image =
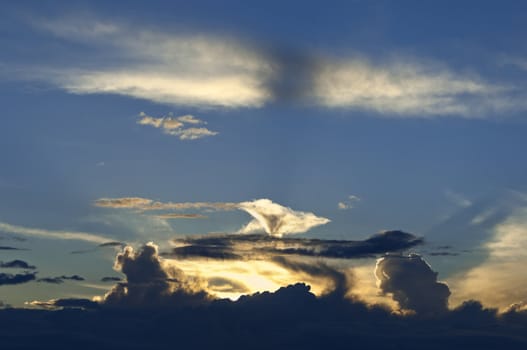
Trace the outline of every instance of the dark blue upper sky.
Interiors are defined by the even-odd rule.
[[[431,242],[480,248],[521,205],[512,205],[500,222],[481,228],[479,236],[456,235],[438,230],[464,231],[471,222],[454,223],[451,218],[484,202],[491,210],[527,192],[527,122],[527,44],[527,4],[522,1],[428,1],[263,2],[93,1],[19,1],[0,4],[0,94],[3,108],[0,129],[0,220],[2,233],[35,236],[21,245],[33,250],[22,253],[50,272],[62,264],[48,256],[92,244],[79,240],[49,242],[49,232],[86,232],[125,242],[166,241],[177,235],[237,231],[249,221],[251,212],[196,210],[209,216],[204,220],[168,220],[135,211],[96,207],[96,199],[138,197],[164,202],[241,202],[267,198],[283,206],[332,220],[297,232],[320,238],[360,239],[384,229],[400,229],[424,236]],[[111,273],[112,252],[102,252],[103,258],[91,266],[78,267],[84,274]],[[443,262],[445,276],[460,270]],[[481,256],[461,258],[477,264]],[[45,229],[40,237],[29,229]],[[62,257],[75,264],[70,254]],[[195,119],[177,119],[191,114]],[[50,250],[35,249],[41,244]]]

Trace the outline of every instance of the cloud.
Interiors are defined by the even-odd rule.
[[[66,231],[58,231],[43,229],[35,228],[31,228],[20,226],[12,225],[4,222],[0,222],[0,231],[10,232],[11,233],[29,236],[34,236],[42,238],[56,239],[65,240],[78,240],[91,242],[96,243],[103,243],[111,240],[110,239],[100,235],[89,233],[84,232]]]
[[[354,195],[350,195],[346,200],[346,201],[339,202],[337,206],[339,210],[346,210],[351,209],[354,207],[354,203],[360,201],[360,199],[359,197]]]
[[[179,203],[169,202],[161,202],[150,199],[138,197],[124,197],[120,198],[101,198],[94,201],[94,205],[99,207],[119,209],[136,209],[142,211],[178,210],[197,209],[231,210],[237,209],[237,203],[219,202],[183,202]]]
[[[326,60],[320,64],[314,74],[314,95],[322,105],[332,108],[339,108],[372,111],[384,116],[395,117],[412,117],[425,118],[444,115],[468,117],[484,117],[492,113],[526,107],[520,98],[516,100],[510,96],[518,92],[512,88],[487,82],[475,75],[464,75],[432,63],[411,59],[397,59],[381,64],[368,59],[348,58],[340,61],[334,60]]]
[[[117,271],[124,273],[126,277],[126,282],[118,283],[105,295],[104,302],[105,306],[120,307],[178,307],[191,305],[201,305],[209,302],[210,297],[199,279],[187,277],[182,271],[173,266],[168,265],[159,257],[157,246],[152,243],[148,243],[137,252],[130,246],[125,247],[122,252],[117,255],[114,267]]]
[[[514,303],[521,303],[527,300],[527,271],[523,268],[527,263],[527,208],[524,203],[498,222],[493,224],[492,236],[475,248],[484,250],[485,256],[476,265],[460,271],[447,280],[453,292],[453,301],[458,304],[467,299],[480,299],[484,304],[504,310]]]
[[[273,202],[268,199],[260,199],[238,203],[226,202],[185,202],[181,203],[167,202],[157,202],[150,199],[135,197],[125,197],[121,198],[102,198],[95,201],[94,205],[107,208],[128,209],[136,209],[142,211],[175,210],[198,209],[210,209],[223,211],[238,210],[242,210],[251,215],[254,219],[239,230],[239,233],[247,234],[257,232],[265,232],[270,235],[280,237],[284,235],[306,232],[312,228],[330,222],[328,218],[319,217],[312,213],[308,212],[296,211],[292,209]]]
[[[105,277],[101,278],[101,282],[118,282],[122,281],[122,278],[118,277],[115,277],[111,276],[109,277]]]
[[[445,313],[448,309],[448,299],[450,295],[450,291],[447,285],[437,281],[437,273],[433,271],[429,265],[417,254],[403,255],[395,255],[389,254],[378,260],[375,270],[375,275],[378,281],[378,284],[383,293],[389,293],[393,295],[393,299],[398,302],[401,308],[413,310],[420,314],[427,314],[434,315]]]
[[[139,116],[141,117],[137,123],[143,125],[147,125],[162,129],[165,134],[177,136],[182,140],[194,140],[210,136],[214,136],[218,134],[218,132],[212,131],[204,127],[185,127],[189,124],[194,125],[207,123],[190,115],[186,115],[178,117],[174,117],[171,113],[167,116],[159,118],[152,117],[147,115],[142,111]]]
[[[324,294],[330,293],[339,298],[345,298],[350,291],[353,281],[353,277],[351,271],[340,271],[335,268],[330,266],[323,262],[309,263],[287,259],[281,256],[277,256],[272,259],[272,261],[289,270],[296,272],[304,273],[312,277],[327,279],[331,280],[331,286],[327,288]]]
[[[260,199],[248,202],[242,202],[238,204],[239,209],[245,211],[255,218],[241,229],[239,233],[252,233],[264,230],[263,231],[270,235],[279,237],[290,234],[303,233],[314,227],[328,223],[330,220],[323,217],[319,217],[312,213],[308,212],[296,211],[290,208],[282,206],[267,199]]]
[[[445,193],[446,197],[455,204],[460,207],[465,207],[463,208],[469,207],[473,204],[472,201],[471,201],[461,194],[455,192],[450,190],[446,190]]]
[[[81,298],[65,298],[61,299],[54,299],[47,301],[35,301],[27,302],[26,305],[34,306],[46,309],[74,308],[83,309],[85,310],[96,309],[100,306],[98,302],[92,300]]]
[[[20,260],[11,260],[13,261],[4,262],[0,261],[0,267],[3,268],[16,268],[33,270],[37,268],[36,267],[27,263],[27,262]]]
[[[273,75],[272,64],[257,49],[232,38],[215,35],[174,33],[164,32],[140,28],[136,25],[77,18],[34,21],[36,27],[77,44],[81,43],[89,47],[93,52],[89,60],[82,57],[77,58],[77,66],[41,69],[37,72],[40,78],[51,82],[71,93],[80,94],[107,93],[123,95],[167,104],[203,107],[260,107],[272,97],[265,84]]]
[[[14,247],[8,246],[0,246],[0,250],[29,250],[27,249]]]
[[[51,277],[39,278],[36,282],[41,282],[53,284],[61,284],[66,280],[78,281],[82,281],[86,280],[82,277],[77,275],[67,276],[64,275],[56,277]]]
[[[281,238],[269,235],[255,234],[235,235],[231,234],[181,238],[173,239],[174,248],[169,252],[162,254],[166,256],[185,258],[192,258],[231,259],[235,260],[242,259],[266,259],[271,255],[292,255],[309,257],[324,258],[353,259],[377,256],[384,253],[401,251],[423,243],[423,239],[412,234],[400,231],[386,231],[374,235],[362,241],[346,240],[329,240],[285,237]]]
[[[23,274],[12,274],[0,273],[0,286],[5,285],[13,285],[26,283],[32,281],[36,279],[36,273],[31,273],[27,272]]]
[[[207,216],[200,214],[195,214],[175,213],[163,213],[165,214],[156,215],[156,217],[163,219],[203,219],[207,218]]]

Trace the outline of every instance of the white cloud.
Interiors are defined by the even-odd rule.
[[[93,49],[94,56],[85,61],[80,60],[77,67],[41,70],[40,76],[72,93],[80,94],[107,93],[124,95],[163,103],[204,107],[259,107],[271,98],[271,94],[265,86],[266,81],[272,77],[273,69],[267,59],[251,47],[233,39],[214,35],[191,35],[139,29],[131,25],[107,23],[90,19],[72,18],[53,21],[41,21],[36,23],[37,27],[69,40],[87,45]],[[103,56],[103,63],[89,67],[98,53]]]
[[[328,218],[319,217],[312,213],[308,212],[296,211],[292,209],[273,202],[268,199],[260,199],[238,203],[228,202],[184,202],[180,203],[168,202],[156,202],[150,199],[135,197],[125,197],[123,198],[102,198],[95,201],[95,205],[101,207],[123,209],[134,209],[142,211],[180,210],[197,209],[210,209],[223,211],[238,210],[242,210],[251,215],[254,219],[240,229],[239,233],[264,232],[270,235],[279,236],[306,232],[312,228],[330,222]]]
[[[239,203],[239,208],[245,211],[255,218],[239,231],[242,233],[248,233],[264,229],[267,234],[275,236],[281,236],[289,234],[302,233],[306,232],[312,228],[330,222],[328,218],[319,217],[312,213],[308,212],[296,211],[288,207],[282,206],[267,199],[260,199],[252,201]]]
[[[4,222],[0,222],[0,231],[29,236],[34,236],[44,238],[66,240],[78,240],[91,242],[96,243],[103,243],[107,242],[112,241],[112,239],[96,234],[91,233],[71,231],[51,230],[35,228],[32,228],[14,225],[9,224]]]
[[[351,196],[348,196],[347,200],[339,202],[337,205],[338,209],[343,210],[353,209],[355,202],[357,202],[361,200],[358,196],[353,195],[349,195]]]
[[[417,117],[428,117],[442,115],[456,115],[466,117],[482,117],[492,111],[501,111],[518,107],[506,95],[509,89],[491,84],[476,76],[463,75],[433,64],[399,60],[382,65],[359,59],[351,59],[338,62],[329,60],[321,64],[315,73],[314,94],[321,104],[333,108],[363,109],[394,117],[412,116]]]
[[[206,137],[218,135],[218,132],[210,130],[204,127],[194,127],[186,128],[187,124],[195,125],[202,124],[207,124],[206,122],[191,115],[186,115],[175,117],[170,113],[168,116],[157,118],[150,116],[143,112],[139,114],[140,119],[136,122],[141,125],[146,125],[163,129],[164,133],[170,135],[179,137],[182,140],[194,140]]]

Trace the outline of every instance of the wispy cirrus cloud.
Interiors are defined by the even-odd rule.
[[[66,240],[77,240],[90,242],[97,243],[104,243],[112,240],[111,239],[97,234],[83,232],[71,231],[51,230],[38,228],[34,228],[14,225],[8,224],[10,223],[0,222],[0,231],[16,234],[28,236],[33,236],[42,238]]]
[[[350,57],[342,60],[326,60],[318,66],[314,73],[314,81],[313,94],[322,105],[332,108],[365,110],[392,117],[410,117],[427,118],[444,115],[478,118],[487,117],[489,113],[501,111],[512,111],[519,108],[524,110],[527,106],[521,98],[515,97],[519,90],[511,86],[490,82],[474,74],[461,74],[444,66],[417,59],[400,59],[377,63],[371,60]]]
[[[94,51],[94,58],[97,54],[105,58],[101,64],[90,66],[90,61],[81,59],[77,66],[45,69],[39,69],[39,76],[72,93],[81,94],[106,93],[123,95],[162,103],[206,107],[259,107],[271,98],[271,94],[265,86],[265,82],[273,76],[273,70],[266,57],[253,47],[235,39],[216,35],[171,33],[139,28],[135,25],[85,18],[65,18],[61,19],[34,21],[35,27],[61,38],[86,45]]]
[[[169,113],[169,115],[157,118],[150,116],[143,112],[139,114],[140,119],[137,122],[138,124],[151,126],[155,128],[162,129],[165,134],[178,137],[182,140],[194,140],[217,135],[218,132],[210,130],[205,127],[195,127],[195,125],[204,124],[208,123],[191,115],[185,115],[176,117]],[[194,126],[188,127],[189,124]]]

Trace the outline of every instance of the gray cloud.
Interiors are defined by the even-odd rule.
[[[51,277],[39,278],[36,282],[41,282],[53,284],[60,284],[65,283],[63,282],[67,280],[76,281],[83,281],[86,279],[82,277],[77,275],[67,276],[63,275],[61,276],[55,277]]]
[[[403,309],[410,309],[415,311],[420,314],[425,314],[436,315],[448,311],[448,299],[450,295],[450,291],[447,285],[437,281],[437,272],[434,272],[428,264],[417,254],[403,255],[393,255],[389,254],[378,260],[376,267],[375,272],[380,288],[383,293],[390,293]]]
[[[230,234],[182,238],[177,238],[172,241],[176,246],[171,252],[167,252],[162,255],[178,258],[186,258],[199,257],[217,259],[234,259],[232,260],[267,257],[269,255],[290,255],[314,257],[349,259],[371,257],[388,252],[395,252],[407,249],[423,243],[423,239],[402,231],[386,231],[374,235],[362,241],[344,240],[329,240],[285,237],[281,238],[267,235],[256,234],[236,235]]]
[[[149,242],[136,252],[132,247],[127,246],[116,257],[114,268],[126,275],[126,282],[118,283],[104,298],[104,305],[115,307],[157,307],[199,305],[208,303],[211,298],[204,290],[200,280],[191,278],[175,267],[164,264],[158,254],[158,247]]]
[[[12,274],[0,273],[0,286],[3,285],[13,285],[26,283],[32,281],[36,279],[36,273],[31,273],[25,272],[27,273],[19,274]]]
[[[27,262],[20,260],[16,259],[18,260],[7,261],[9,262],[4,262],[0,261],[0,267],[3,268],[13,268],[28,269],[32,270],[36,269],[36,267],[27,263]]]

